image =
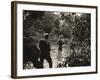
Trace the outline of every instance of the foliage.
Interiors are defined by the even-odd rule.
[[[23,24],[24,28],[24,32],[27,33],[27,32],[31,34],[35,34],[37,32],[41,34],[45,32],[50,33],[55,33],[59,25],[59,21],[58,18],[60,18],[56,15],[52,13],[54,12],[50,12],[38,11],[24,11],[24,23]]]
[[[65,37],[70,37],[70,38],[72,37],[80,41],[84,41],[84,39],[90,39],[90,29],[91,31],[90,26],[91,28],[90,21],[91,23],[90,19],[91,21],[90,16],[90,14],[82,13],[71,13],[65,12],[67,13],[61,12],[52,12],[36,11],[23,11],[23,13],[24,17],[23,15],[24,22],[23,20],[24,32],[26,36],[26,33],[32,34],[36,34],[36,32],[40,33],[41,34],[45,32],[52,34],[58,35],[58,36],[62,34]]]
[[[70,61],[69,62],[69,66],[75,66],[79,65],[77,66],[86,65],[90,65],[91,58],[89,57],[91,56],[90,53],[91,53],[90,51],[91,41],[90,43],[91,35],[91,15],[87,13],[80,13],[64,12],[55,12],[49,11],[51,12],[47,11],[29,11],[24,10],[23,13],[23,36],[25,37],[29,37],[29,36],[33,37],[37,40],[39,40],[42,34],[46,32],[50,34],[51,34],[52,38],[52,40],[53,42],[56,37],[57,39],[59,35],[63,35],[65,39],[69,38],[70,39],[74,39],[74,43],[78,43],[81,48],[83,49],[85,46],[85,50],[82,51],[80,56],[76,55],[77,56],[70,59],[70,58],[69,56]],[[83,43],[85,44],[87,45],[83,45]],[[74,44],[77,46],[79,45]],[[36,38],[37,37],[39,38]],[[70,44],[69,45],[70,47]]]

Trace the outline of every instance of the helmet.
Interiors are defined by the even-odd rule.
[[[44,33],[44,38],[48,39],[49,38],[49,34],[48,33]]]

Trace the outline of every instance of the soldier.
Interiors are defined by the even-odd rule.
[[[58,54],[57,58],[60,62],[62,58],[62,47],[64,43],[64,41],[62,39],[62,35],[61,35],[58,40],[57,42],[58,46]]]
[[[71,53],[71,57],[76,57],[75,47],[74,40],[73,38],[70,44],[70,50],[72,54]]]
[[[39,44],[40,52],[41,52],[40,56],[40,60],[41,68],[43,68],[43,65],[44,59],[48,61],[49,65],[49,68],[52,68],[52,60],[50,55],[50,51],[51,49],[50,44],[48,40],[49,36],[48,33],[45,33],[43,39],[40,40]]]
[[[58,46],[58,51],[61,51],[62,53],[62,47],[64,43],[63,39],[62,41],[62,36],[60,36],[58,41],[57,41],[59,48]]]

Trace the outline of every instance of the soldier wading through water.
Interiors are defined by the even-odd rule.
[[[43,65],[44,59],[48,61],[49,64],[49,68],[52,68],[52,60],[50,54],[51,49],[49,41],[48,42],[49,37],[48,33],[45,33],[43,37],[44,38],[40,40],[39,44],[40,52],[41,52],[40,57],[40,62],[41,68],[45,67]]]
[[[63,37],[61,34],[57,42],[58,46],[58,53],[57,57],[58,61],[62,61],[62,50],[64,42],[62,39]]]

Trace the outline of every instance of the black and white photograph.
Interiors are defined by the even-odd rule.
[[[13,2],[12,4],[13,8],[12,9],[13,18],[12,23],[12,50],[12,76],[15,77],[29,77],[50,76],[54,76],[78,74],[82,74],[97,73],[97,12],[97,6],[75,5],[56,4],[42,3],[21,2]]]
[[[27,69],[42,68],[57,68],[68,67],[87,66],[91,66],[91,14],[85,13],[61,12],[57,12],[39,11],[35,11],[23,10],[23,69]]]

